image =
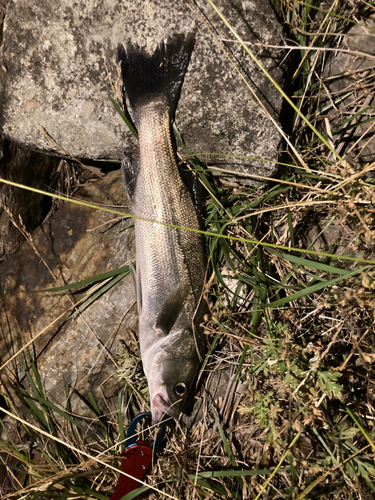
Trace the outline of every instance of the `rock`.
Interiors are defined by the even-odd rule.
[[[281,97],[251,59],[234,40],[233,36],[206,2],[199,2],[193,6],[182,0],[172,3],[166,0],[142,0],[137,2],[114,0],[77,2],[73,0],[47,0],[43,2],[25,0],[10,2],[7,7],[1,58],[5,73],[2,78],[0,131],[5,137],[30,148],[58,155],[65,153],[38,131],[38,125],[43,126],[56,142],[76,157],[83,159],[121,159],[124,150],[130,154],[136,147],[135,141],[108,99],[107,94],[117,95],[114,89],[119,82],[115,60],[117,43],[129,40],[152,49],[159,42],[176,32],[197,31],[197,41],[176,114],[176,121],[189,148],[195,153],[216,153],[257,157],[271,161],[267,163],[249,160],[238,168],[235,161],[219,161],[217,156],[201,156],[203,161],[210,161],[222,167],[269,174],[272,169],[280,136],[215,41],[208,28],[213,31],[271,113],[277,118],[281,108]],[[281,28],[270,5],[262,0],[245,0],[235,5],[229,0],[216,1],[216,4],[278,82],[282,76],[277,58],[260,44],[278,44],[281,39]]]
[[[42,195],[4,184],[0,184],[0,261],[5,260],[18,249],[24,238],[21,231],[30,233],[41,223],[51,207],[51,199]],[[28,150],[4,140],[2,157],[0,161],[0,176],[5,179],[39,189],[46,190],[54,185],[57,179],[56,174],[60,159]]]
[[[332,79],[330,85],[333,91],[336,92],[343,90],[347,87],[347,81],[348,77],[355,78],[355,74],[359,75],[361,71],[365,71],[369,68],[372,69],[373,63],[375,52],[375,43],[374,39],[375,31],[375,23],[366,27],[354,25],[342,38],[340,48],[352,52],[339,52],[330,57],[324,74]]]
[[[5,260],[18,249],[24,238],[21,232],[31,233],[41,223],[51,206],[51,198],[45,198],[41,195],[33,192],[22,190],[6,184],[0,183],[0,262]],[[57,158],[53,158],[27,149],[5,140],[0,136],[0,176],[5,179],[39,189],[47,190],[53,186],[57,180],[56,174],[60,162]],[[3,40],[3,26],[8,0],[0,0],[0,48]],[[0,78],[3,70],[0,66]]]
[[[322,93],[322,101],[325,108],[329,108],[327,115],[333,134],[337,152],[347,160],[351,160],[354,166],[363,169],[365,165],[374,161],[375,157],[375,145],[373,124],[370,120],[374,110],[374,96],[366,81],[373,73],[375,50],[375,23],[370,21],[368,26],[354,25],[341,39],[340,48],[352,52],[338,52],[330,57],[324,71],[324,75],[327,79],[325,84],[330,94],[329,98]],[[356,116],[349,120],[349,113]],[[331,106],[331,102],[335,102],[335,107]]]
[[[8,2],[8,0],[0,0],[0,45],[1,47],[3,36],[3,23],[5,16],[6,6]],[[1,73],[1,69],[0,71]]]
[[[0,266],[1,300],[0,321],[2,325],[2,335],[0,339],[0,355],[3,363],[20,348],[25,342],[33,338],[72,306],[83,293],[51,292],[40,293],[41,290],[81,280],[122,266],[135,259],[133,229],[119,231],[124,219],[111,214],[63,202],[47,221],[32,234],[31,247],[26,241],[17,253]],[[124,384],[115,374],[117,367],[112,355],[119,339],[128,340],[131,331],[137,330],[137,315],[135,299],[131,277],[127,276],[110,289],[76,318],[68,319],[68,313],[34,341],[32,351],[36,357],[38,369],[45,389],[49,397],[64,407],[66,403],[66,387],[71,387],[73,411],[80,415],[91,414],[85,402],[90,387],[102,409],[106,408],[104,401],[115,397]],[[92,180],[78,190],[77,197],[86,201],[121,207],[125,199],[124,189],[119,171],[108,173],[103,179]],[[0,376],[15,379],[17,370],[22,376],[22,365],[19,361],[0,371]]]

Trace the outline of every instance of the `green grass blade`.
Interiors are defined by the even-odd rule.
[[[123,391],[120,391],[118,395],[117,412],[118,419],[119,435],[119,440],[121,444],[120,451],[122,453],[125,447],[125,442],[126,438],[124,426],[124,422],[122,408],[122,397]]]
[[[42,190],[23,185],[6,179],[0,178],[0,182],[9,185],[48,196],[75,204],[118,215],[143,221],[156,223],[166,227],[170,227],[181,230],[198,233],[210,237],[220,238],[239,242],[252,244],[267,248],[270,248],[284,250],[289,252],[292,251],[298,253],[314,255],[321,257],[325,257],[338,260],[343,260],[351,262],[355,262],[375,265],[375,260],[371,260],[343,255],[337,255],[324,252],[313,251],[308,249],[296,248],[298,247],[292,248],[287,246],[270,243],[263,241],[259,241],[248,238],[236,237],[224,234],[218,234],[214,232],[191,228],[163,222],[157,221],[110,209],[97,205],[88,203],[47,192]]]
[[[288,261],[299,265],[300,266],[315,269],[324,272],[334,274],[339,274],[343,276],[349,275],[350,271],[321,263],[317,261],[308,260],[302,257],[294,256],[290,254],[283,253],[279,253],[271,249],[267,249],[271,254],[280,256],[284,259]]]
[[[275,308],[285,304],[299,299],[306,296],[314,293],[322,289],[333,285],[340,282],[344,279],[354,276],[369,268],[366,265],[366,267],[353,271],[349,273],[344,276],[340,276],[336,278],[329,280],[307,287],[300,291],[294,293],[289,296],[283,298],[273,302],[267,304],[263,304],[262,308]]]
[[[218,430],[224,446],[226,452],[231,463],[233,467],[237,467],[237,463],[228,441],[226,437],[218,416],[216,410],[211,402],[210,403],[210,408],[214,417],[216,426],[217,426]]]
[[[108,93],[108,97],[115,109],[118,113],[136,139],[138,140],[138,134],[135,128],[131,122],[126,116],[121,108],[115,100]]]
[[[107,438],[109,448],[110,447],[114,445],[112,437],[108,431],[109,426],[108,425],[107,419],[105,417],[102,413],[97,403],[93,393],[90,389],[88,395],[90,404],[92,408],[98,419],[98,423],[102,428]]]
[[[80,313],[81,313],[91,305],[95,301],[108,290],[118,283],[122,279],[130,273],[128,272],[122,273],[114,278],[108,283],[100,288],[96,293],[92,292],[94,295],[89,294],[87,299],[82,303],[70,317],[70,318],[74,318]]]
[[[358,428],[370,445],[373,451],[375,451],[375,445],[373,441],[371,439],[364,427],[359,421],[359,419],[355,417],[351,410],[347,407],[346,406],[346,411]]]
[[[216,478],[239,477],[267,476],[274,473],[275,469],[256,469],[252,470],[227,470],[211,471],[199,472],[196,477],[209,479],[210,478]],[[289,467],[281,469],[278,469],[277,473],[284,473],[289,472]],[[189,477],[193,482],[196,476],[194,474],[190,474]]]
[[[292,0],[297,4],[310,8],[320,12],[324,14],[329,14],[333,17],[355,25],[360,26],[366,27],[366,25],[353,20],[347,17],[337,14],[333,12],[330,12],[322,8],[317,6],[310,3],[304,2],[300,0]]]
[[[47,289],[37,291],[40,292],[57,292],[75,289],[84,287],[93,283],[95,283],[111,277],[116,276],[122,273],[129,273],[129,264],[118,268],[95,276],[73,283],[58,287]]]

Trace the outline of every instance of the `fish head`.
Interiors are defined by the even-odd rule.
[[[204,349],[198,345],[191,328],[178,328],[172,330],[169,334],[161,338],[157,343],[150,347],[142,358],[145,373],[148,380],[153,424],[159,422],[165,414],[177,418],[184,409],[196,379],[202,359]]]

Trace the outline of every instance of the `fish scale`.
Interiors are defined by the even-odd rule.
[[[142,118],[138,126],[140,149],[140,171],[138,177],[135,210],[136,215],[149,219],[199,230],[199,223],[189,191],[183,183],[175,161],[169,131],[169,114],[151,103],[138,111]],[[200,233],[183,231],[153,223],[135,220],[136,229],[137,263],[141,270],[142,296],[142,308],[146,308],[155,319],[160,309],[160,297],[175,291],[180,281],[188,281],[194,296],[186,305],[190,310],[196,308],[188,305],[198,299],[203,287],[205,264],[203,253]]]

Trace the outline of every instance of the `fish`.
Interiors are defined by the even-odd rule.
[[[139,158],[135,160],[122,159],[122,172],[127,196],[132,214],[136,216],[135,221],[136,270],[132,269],[136,292],[139,317],[139,340],[143,369],[148,382],[153,425],[167,415],[176,418],[186,411],[186,407],[194,392],[197,375],[207,349],[207,344],[202,325],[207,309],[207,304],[203,297],[206,269],[205,252],[201,233],[168,226],[166,224],[199,231],[201,227],[198,210],[200,203],[195,181],[189,183],[178,166],[171,127],[180,93],[195,42],[195,34],[174,34],[159,44],[153,53],[130,42],[125,46],[118,44],[118,60],[121,69],[124,109],[128,98],[139,141]]]

